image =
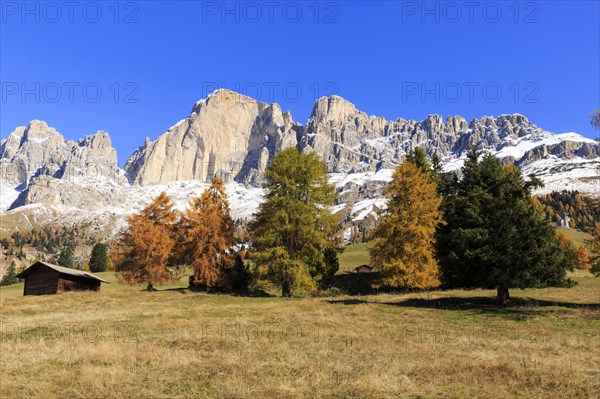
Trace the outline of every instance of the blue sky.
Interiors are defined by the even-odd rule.
[[[284,110],[291,109],[294,120],[305,123],[316,98],[335,93],[356,104],[363,111],[388,118],[424,119],[429,114],[462,115],[469,119],[506,113],[521,113],[546,130],[557,132],[575,131],[590,137],[598,137],[590,125],[588,115],[600,105],[600,10],[598,2],[425,2],[292,1],[220,2],[80,2],[70,7],[61,2],[5,2],[1,2],[0,61],[1,100],[0,131],[3,138],[32,119],[43,119],[68,138],[76,139],[99,130],[108,131],[118,152],[120,165],[148,137],[154,139],[189,113],[194,103],[217,87],[233,89],[266,102],[279,102]]]

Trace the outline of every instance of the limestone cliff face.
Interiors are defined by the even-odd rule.
[[[42,121],[34,120],[25,127],[19,127],[0,143],[0,166],[4,183],[20,185],[27,187],[37,178],[41,176],[49,176],[59,179],[86,177],[105,178],[116,181],[118,173],[117,154],[111,143],[108,133],[100,131],[77,142],[65,139],[62,135]]]
[[[525,141],[531,143],[529,150],[515,152],[503,157],[505,162],[514,162],[521,166],[554,156],[563,159],[578,157],[589,159],[600,157],[598,144],[577,135],[567,135],[557,140],[552,139],[556,136],[539,128],[521,114],[503,115],[496,118],[487,116],[467,122],[462,116],[447,116],[445,123],[441,115],[429,115],[424,121],[404,120],[388,121],[381,117],[369,116],[341,97],[333,96],[317,100],[299,143],[299,149],[303,151],[314,151],[322,157],[329,172],[357,173],[392,168],[403,161],[407,153],[418,146],[423,147],[430,156],[436,153],[441,157],[459,157],[473,146],[495,153],[503,154],[502,149],[516,146]]]
[[[20,184],[27,184],[29,179],[43,169],[47,173],[54,174],[59,171],[69,150],[62,135],[51,128],[44,121],[32,120],[27,127],[19,127],[0,143],[0,157],[2,164],[2,175],[5,182]]]
[[[150,185],[179,180],[190,180],[209,181],[218,176],[226,181],[257,182],[260,178],[271,158],[284,148],[297,146],[297,134],[301,132],[301,125],[294,123],[290,114],[282,112],[278,104],[267,104],[227,90],[219,90],[207,98],[196,103],[189,117],[181,121],[153,142],[148,140],[130,157],[125,166],[126,171],[132,184],[143,185]]]
[[[3,208],[15,209],[21,206],[36,203],[48,205],[57,205],[92,210],[99,206],[112,204],[119,201],[118,189],[106,188],[112,185],[118,187],[123,182],[122,171],[118,168],[117,155],[107,132],[99,131],[78,141],[65,140],[62,135],[42,121],[34,120],[25,127],[19,127],[0,143],[0,168],[3,187],[17,187],[19,195],[8,203],[3,204]],[[8,192],[2,194],[11,196]]]
[[[382,117],[369,116],[359,110],[351,103],[338,96],[317,99],[299,146],[302,151],[315,151],[323,158],[329,172],[361,172],[392,168],[403,160],[408,152],[418,146],[423,146],[429,154],[437,151],[440,156],[452,153],[459,137],[468,133],[469,129],[466,120],[460,116],[449,116],[444,124],[441,115],[432,115],[422,121],[400,119],[389,121]]]

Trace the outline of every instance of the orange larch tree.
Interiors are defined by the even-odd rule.
[[[186,263],[192,266],[194,273],[190,278],[190,288],[210,290],[216,288],[229,288],[228,273],[235,263],[231,252],[234,241],[234,224],[230,214],[229,206],[223,183],[220,179],[216,178],[210,187],[204,191],[201,196],[191,201],[187,210],[181,219],[180,240],[180,252],[179,257]]]
[[[441,200],[436,191],[436,184],[420,166],[410,162],[405,162],[395,169],[392,181],[385,191],[389,198],[388,210],[375,231],[375,238],[370,253],[374,268],[381,272],[381,285],[401,289],[425,289],[440,286],[438,263],[434,256],[434,245],[436,228],[443,218],[440,208]]]
[[[582,243],[577,250],[576,260],[576,264],[578,269],[587,270],[591,269],[591,265],[590,261],[589,254],[586,248]]]
[[[146,290],[150,291],[154,290],[154,285],[161,284],[174,279],[174,275],[168,268],[171,258],[174,245],[174,228],[177,218],[177,214],[173,209],[173,205],[167,194],[163,192],[149,205],[139,213],[128,217],[128,228],[121,232],[112,246],[111,257],[115,263],[115,270],[119,277],[119,282],[125,284],[147,284]]]

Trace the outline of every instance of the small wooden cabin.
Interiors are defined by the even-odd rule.
[[[355,272],[358,273],[371,273],[372,271],[372,267],[366,264],[362,265],[361,265],[355,268]]]
[[[16,276],[21,279],[25,279],[24,290],[24,295],[34,295],[55,294],[59,292],[88,290],[99,291],[101,282],[107,283],[109,282],[88,272],[55,265],[46,262],[38,261],[33,264],[18,275]]]

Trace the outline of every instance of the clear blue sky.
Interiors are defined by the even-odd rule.
[[[148,137],[154,139],[189,113],[194,103],[220,85],[290,109],[295,120],[305,123],[316,97],[335,93],[355,103],[363,111],[388,118],[424,119],[428,114],[463,115],[468,119],[505,113],[521,113],[546,130],[557,132],[575,131],[590,137],[598,137],[589,124],[588,114],[600,106],[600,10],[598,1],[580,2],[485,2],[414,2],[226,2],[172,2],[148,1],[128,2],[81,2],[71,8],[60,2],[1,2],[0,69],[2,88],[0,133],[4,139],[16,126],[25,125],[32,119],[43,119],[68,138],[75,139],[102,129],[110,133],[121,164]]]

